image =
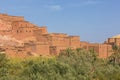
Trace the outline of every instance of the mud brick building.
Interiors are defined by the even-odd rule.
[[[25,20],[23,16],[11,16],[7,14],[0,14],[0,50],[1,52],[5,52],[8,56],[13,57],[19,57],[36,56],[43,56],[58,55],[60,51],[64,50],[67,48],[73,48],[71,49],[82,48],[87,50],[92,49],[93,49],[98,53],[99,57],[104,58],[105,58],[111,55],[112,46],[113,44],[117,44],[120,45],[120,36],[116,36],[108,39],[109,40],[102,44],[94,43],[84,42],[80,41],[80,37],[78,36],[70,36],[66,34],[62,33],[48,33],[47,28],[46,26],[38,26]]]

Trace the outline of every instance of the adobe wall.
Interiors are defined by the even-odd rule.
[[[49,51],[50,49],[50,55],[59,55],[60,52],[67,49],[68,47],[55,46],[50,46]]]
[[[58,54],[57,49],[57,47],[55,46],[49,46],[49,51],[50,55],[57,55]]]
[[[50,46],[58,46],[69,47],[69,37],[68,39],[67,35],[63,34],[56,34],[58,33],[54,34],[56,33],[53,34],[43,35],[46,36],[46,37],[49,42]]]
[[[11,46],[5,47],[7,54],[13,56],[22,56],[20,57],[27,56],[32,56],[45,55],[49,56],[50,55],[55,55],[59,54],[60,51],[65,50],[65,49],[70,47],[70,48],[74,49],[78,48],[82,48],[88,50],[92,48],[93,49],[97,52],[100,58],[105,58],[111,55],[113,53],[109,51],[113,50],[111,45],[115,44],[120,45],[120,38],[109,38],[108,41],[105,42],[105,44],[93,44],[86,42],[80,42],[80,37],[78,36],[68,36],[67,34],[59,33],[51,33],[49,34],[47,30],[46,26],[42,26],[40,27],[36,25],[24,20],[24,17],[18,16],[10,16],[6,14],[0,14],[0,35],[9,35],[11,37],[16,38],[14,39],[22,41],[23,45],[24,46],[20,47],[17,44],[17,48],[16,46]],[[23,53],[25,54],[20,54]]]
[[[22,47],[18,46],[17,47],[13,46],[3,46],[1,47],[0,45],[0,49],[4,50],[4,51],[6,55],[6,56],[14,58],[15,57],[20,58],[24,58],[28,56],[30,56],[26,54],[25,48],[21,46]]]
[[[50,33],[49,36],[60,37],[68,37],[68,35],[63,33]]]
[[[115,40],[114,38],[108,38],[108,43],[112,45],[114,44]]]
[[[80,42],[80,48],[84,49],[89,50],[89,42],[82,42],[84,41]]]
[[[99,46],[99,50],[98,54],[99,52],[99,57],[102,58],[107,58],[108,56],[108,49],[106,48],[108,48],[106,44],[100,44]]]
[[[42,34],[48,34],[47,29],[47,27],[45,26],[41,26],[37,28],[40,29]]]
[[[64,46],[69,47],[69,39],[65,37],[51,37],[52,42],[51,40],[52,47],[53,46]]]
[[[12,27],[11,22],[7,22],[3,20],[0,19],[0,35],[4,36],[5,35],[11,35],[12,33]]]
[[[40,35],[36,37],[35,35],[36,41],[36,42],[42,45],[49,45],[49,43],[46,37],[45,37],[41,35]]]
[[[80,37],[78,36],[69,36],[69,46],[74,49],[76,48],[80,48]]]
[[[0,30],[0,35],[5,36],[3,35],[7,35],[11,36],[12,32],[12,30]]]
[[[26,21],[15,21],[13,22],[12,22],[13,36],[14,37],[21,40],[28,37],[33,37],[34,35],[37,39],[38,38],[39,41],[39,36],[41,36],[43,34],[47,34],[47,30],[46,27],[39,27],[33,24]]]
[[[56,34],[58,33],[54,34],[56,33],[49,35],[49,38],[48,38],[50,42],[50,54],[54,55],[52,54],[58,54],[62,51],[68,48],[70,48],[75,49],[80,47],[80,40],[79,36],[68,36],[65,34]]]
[[[120,46],[120,38],[115,38],[115,41],[116,45]]]
[[[23,40],[27,38],[32,37],[34,36],[34,32],[33,29],[35,28],[20,28],[16,30],[13,30],[13,37],[14,37],[19,40]]]
[[[99,57],[102,58],[106,58],[112,54],[111,49],[112,51],[112,46],[107,44],[89,44],[89,49],[93,49],[97,52]]]
[[[20,16],[12,16],[5,14],[0,14],[0,19],[2,19],[6,21],[24,21],[24,17]]]
[[[28,37],[30,37],[34,36],[34,30],[36,29],[33,24],[30,23],[26,21],[14,21],[16,22],[12,22],[12,33],[13,37],[15,37],[17,39],[22,40]]]
[[[119,46],[120,44],[120,38],[108,38],[108,41],[105,43],[108,44],[114,45],[115,44]]]
[[[90,42],[89,46],[88,50],[89,48],[89,50],[92,49],[96,52],[99,53],[99,47],[100,49],[99,44],[95,43],[93,43],[91,44]]]
[[[19,28],[20,27],[24,27],[22,28],[30,27],[28,28],[32,27],[36,28],[35,25],[27,21],[13,21],[12,23],[13,29],[16,29],[16,27]]]
[[[30,42],[32,43],[25,43],[24,46],[0,46],[0,53],[2,51],[3,52],[4,51],[5,52],[7,56],[11,57],[15,58],[13,57],[25,58],[31,56],[42,56],[40,55],[45,56],[49,56],[50,55],[49,52],[49,45],[42,45],[38,43]]]
[[[25,43],[25,51],[29,54],[33,55],[34,56],[41,56],[41,55],[45,56],[49,56],[49,45],[47,44],[42,44],[38,42],[28,42],[30,43]]]
[[[7,22],[3,20],[0,19],[0,31],[3,30],[12,30],[11,22]]]
[[[33,36],[35,36],[37,41],[41,42],[46,43],[48,44],[48,40],[46,35],[43,35],[42,30],[40,28],[38,29],[33,30]]]
[[[38,37],[42,35],[42,30],[40,29],[35,29],[34,31],[33,29],[34,35],[34,36]]]
[[[44,56],[49,56],[50,54],[49,49],[49,45],[42,45],[38,44],[37,46],[36,44],[36,50],[37,48],[36,53],[39,54],[41,57],[41,55]]]

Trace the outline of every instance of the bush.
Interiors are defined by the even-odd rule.
[[[9,59],[4,55],[6,54],[0,54],[0,80],[120,80],[120,67],[118,63],[119,62],[112,64],[114,63],[110,62],[111,59],[109,58],[105,59],[101,59],[97,57],[96,53],[92,50],[88,51],[81,49],[79,49],[73,50],[69,48],[64,51],[61,52],[60,55],[56,56],[57,57],[45,58],[41,57],[25,59],[24,60],[18,59]],[[115,58],[118,60],[119,56]],[[119,55],[118,53],[117,55]]]

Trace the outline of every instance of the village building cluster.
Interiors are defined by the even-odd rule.
[[[67,48],[75,49],[78,48],[87,49],[85,50],[93,49],[97,52],[100,58],[105,58],[111,55],[112,47],[115,44],[120,45],[120,35],[115,36],[111,38],[107,38],[109,39],[102,44],[97,43],[93,43],[85,42],[80,41],[80,37],[78,36],[70,36],[66,34],[62,33],[48,33],[46,26],[38,26],[34,24],[30,23],[30,22],[25,20],[24,17],[20,16],[11,16],[7,14],[0,14],[0,52],[5,52],[6,54],[7,55],[11,57],[19,57],[36,56],[43,56],[58,55],[59,53]]]

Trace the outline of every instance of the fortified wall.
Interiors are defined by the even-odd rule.
[[[111,55],[112,45],[114,43],[120,44],[120,37],[119,39],[113,38],[115,39],[107,39],[109,40],[105,42],[107,43],[101,44],[96,43],[92,44],[88,42],[81,42],[79,36],[70,36],[66,34],[62,33],[48,33],[47,28],[46,26],[38,26],[34,24],[30,23],[30,22],[25,20],[24,17],[20,16],[11,16],[7,14],[0,14],[0,47],[0,51],[5,52],[8,56],[13,57],[20,57],[35,56],[43,56],[58,55],[59,53],[67,48],[73,48],[71,49],[82,48],[88,50],[93,49],[98,53],[99,57],[104,58],[105,58]]]

